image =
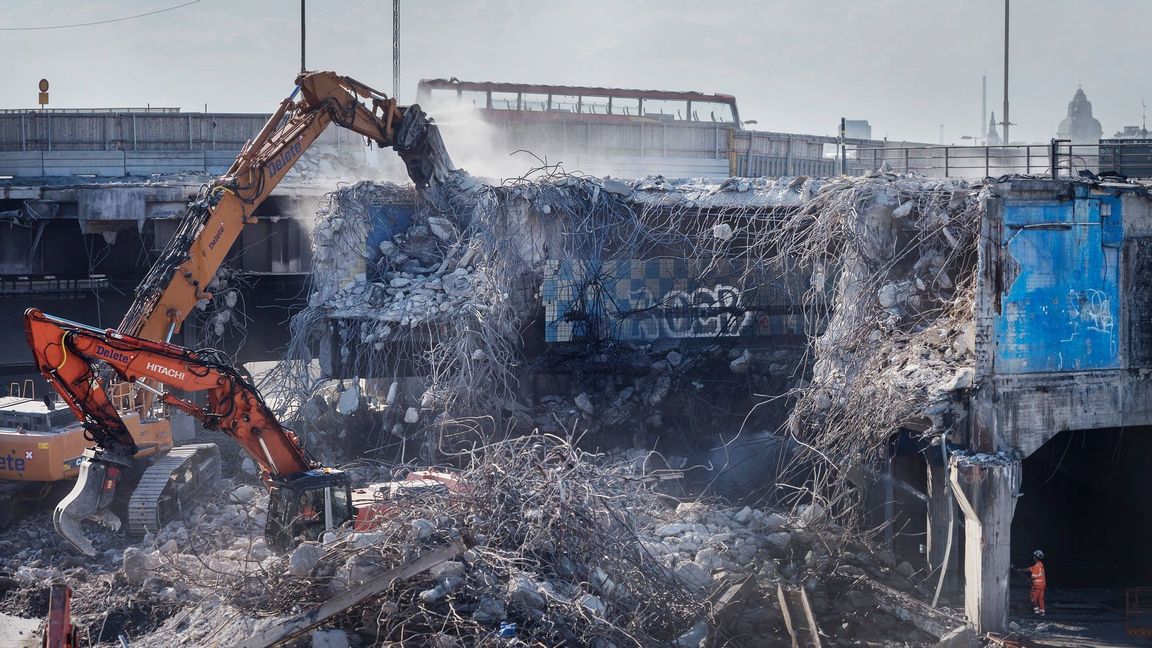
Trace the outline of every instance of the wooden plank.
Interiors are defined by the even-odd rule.
[[[467,548],[460,539],[451,544],[429,552],[402,566],[375,576],[371,580],[353,587],[305,612],[284,618],[276,627],[267,629],[240,643],[233,648],[268,648],[300,636],[330,618],[367,599],[386,590],[396,582],[411,577],[462,554]]]
[[[818,627],[808,598],[804,588],[800,586],[799,590],[802,606],[807,619],[808,629],[813,648],[822,648],[822,644],[819,635]]]
[[[796,632],[794,628],[791,614],[783,587],[778,582],[777,587],[777,595],[787,630],[791,638],[791,642],[792,648],[800,648]]]

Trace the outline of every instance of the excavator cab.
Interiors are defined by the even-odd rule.
[[[333,469],[314,469],[285,480],[274,479],[270,487],[270,499],[265,532],[266,542],[275,551],[286,551],[303,541],[317,541],[327,531],[338,527],[354,517],[348,473]]]

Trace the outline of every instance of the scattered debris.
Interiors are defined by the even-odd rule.
[[[760,645],[748,637],[786,637],[784,618],[774,602],[777,586],[805,591],[816,626],[840,628],[837,636],[930,642],[937,639],[899,616],[876,612],[883,605],[908,611],[910,581],[871,557],[867,546],[827,520],[787,516],[750,507],[730,508],[704,501],[664,504],[634,462],[589,454],[551,435],[534,435],[486,445],[462,457],[465,492],[424,489],[398,500],[394,516],[375,532],[342,532],[323,543],[308,542],[285,556],[272,555],[258,534],[267,498],[260,492],[248,506],[221,495],[123,551],[108,550],[100,562],[80,567],[65,553],[36,548],[37,560],[6,559],[5,565],[19,580],[22,597],[5,597],[4,612],[41,615],[50,582],[67,582],[77,591],[73,609],[78,624],[106,644],[125,632],[138,644],[262,645],[316,628],[343,631],[353,645],[403,640],[406,645],[440,645],[450,639],[470,646],[514,623],[517,639],[535,645],[659,646],[719,631],[733,638],[728,645]],[[719,629],[705,602],[718,599],[736,583],[743,583],[742,614]],[[952,612],[928,610],[943,628],[960,624]],[[99,629],[105,615],[118,618],[113,634]],[[140,570],[131,580],[119,567],[122,562]],[[468,550],[456,544],[466,539],[474,544]],[[322,641],[340,640],[335,632]],[[222,494],[235,489],[223,483]]]

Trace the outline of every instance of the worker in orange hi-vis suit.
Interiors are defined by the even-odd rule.
[[[1045,616],[1045,604],[1044,597],[1046,586],[1046,579],[1045,568],[1043,562],[1044,555],[1042,551],[1038,549],[1033,552],[1034,564],[1028,570],[1031,580],[1031,586],[1030,599],[1033,605],[1035,615],[1041,616]]]

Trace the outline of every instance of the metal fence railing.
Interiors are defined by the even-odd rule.
[[[1018,144],[1002,146],[959,146],[845,147],[842,156],[842,165],[846,175],[864,175],[870,172],[885,169],[901,173],[916,173],[931,177],[980,178],[1013,174],[1044,175],[1052,177],[1077,176],[1082,169],[1095,173],[1114,172],[1130,177],[1152,177],[1152,139],[1146,140],[1103,140],[1098,144],[1073,144],[1066,140],[1053,140],[1048,144]]]

